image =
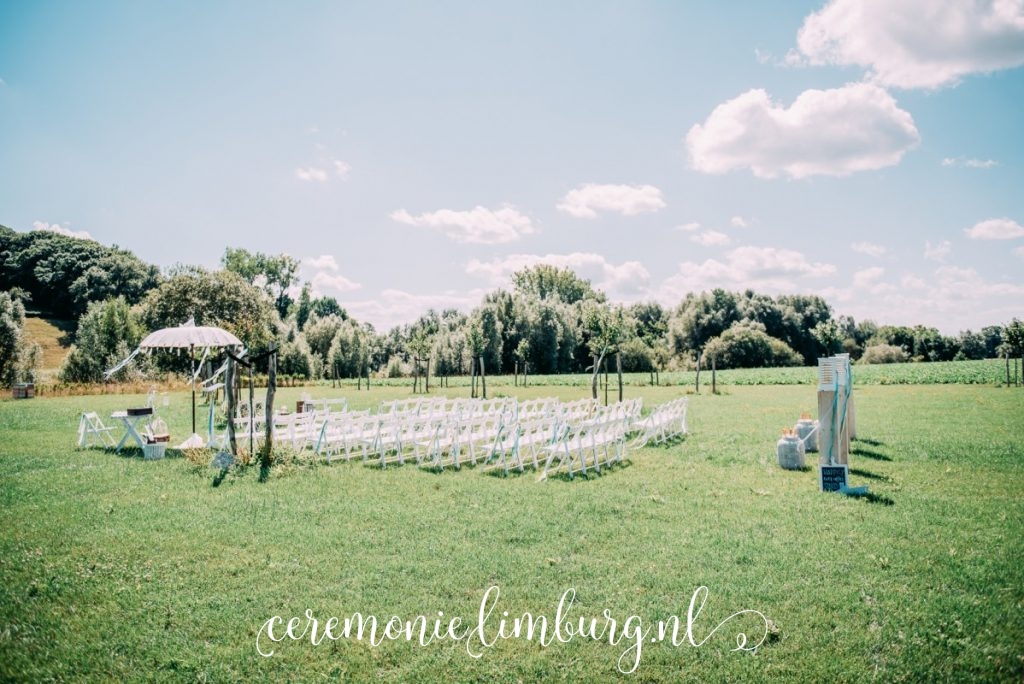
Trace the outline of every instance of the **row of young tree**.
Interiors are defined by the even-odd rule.
[[[651,302],[617,306],[570,270],[539,264],[514,274],[511,288],[492,291],[469,315],[455,310],[427,311],[415,321],[382,334],[350,317],[333,297],[314,297],[308,282],[300,287],[298,261],[287,255],[266,255],[228,247],[217,270],[177,265],[163,274],[124,250],[49,232],[17,233],[0,226],[0,372],[7,381],[29,376],[39,354],[20,340],[26,304],[54,317],[77,320],[74,344],[59,375],[68,382],[94,382],[135,348],[147,331],[177,325],[192,317],[198,325],[219,325],[236,334],[254,354],[276,345],[279,372],[302,378],[361,378],[373,375],[447,378],[452,375],[594,373],[611,359],[613,371],[658,373],[714,363],[721,368],[814,364],[819,355],[843,351],[867,362],[976,359],[1024,353],[1024,326],[1019,321],[948,337],[929,327],[882,326],[834,314],[826,301],[815,295],[770,296],[749,291],[732,293],[721,289],[687,295],[675,308]],[[144,377],[160,370],[184,370],[185,360],[137,358],[118,378]]]

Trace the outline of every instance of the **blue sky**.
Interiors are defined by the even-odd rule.
[[[380,330],[412,320],[429,307],[472,308],[486,291],[508,284],[511,272],[539,261],[572,267],[619,302],[655,299],[670,307],[689,291],[721,288],[824,295],[838,313],[883,323],[932,325],[949,334],[1024,315],[1024,1],[836,0],[828,3],[478,2],[0,2],[0,223],[19,230],[63,230],[124,247],[163,267],[177,262],[216,266],[227,245],[303,259],[302,277]]]

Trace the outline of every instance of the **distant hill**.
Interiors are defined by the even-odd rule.
[[[74,321],[43,318],[29,313],[25,318],[24,333],[27,344],[38,343],[42,348],[42,357],[38,371],[42,377],[47,378],[55,377],[69,352]]]

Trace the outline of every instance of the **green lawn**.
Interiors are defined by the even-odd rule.
[[[817,492],[816,472],[786,472],[773,465],[779,430],[816,405],[813,386],[726,386],[724,394],[690,396],[690,437],[672,446],[632,450],[627,463],[600,475],[538,482],[535,474],[494,478],[471,468],[434,474],[409,465],[382,470],[357,463],[287,463],[261,485],[254,470],[237,470],[213,488],[214,472],[175,457],[152,462],[72,446],[80,410],[108,413],[143,399],[113,395],[0,401],[0,680],[154,680],[635,681],[1020,681],[1024,676],[1024,467],[1024,391],[980,385],[859,386],[856,393],[858,437],[851,460],[852,485],[869,484],[872,496],[858,499]],[[363,639],[281,641],[270,659],[257,654],[256,635],[271,616],[351,617],[353,613],[406,619],[459,617],[472,627],[489,586],[501,589],[487,629],[527,612],[554,620],[560,597],[575,589],[569,620],[616,618],[619,643],[577,637],[543,646],[526,638],[503,640],[470,658],[465,641],[437,640],[424,646],[398,639],[373,646]],[[764,623],[751,613],[728,622],[699,647],[645,640],[635,674],[620,674],[616,664],[634,640],[621,634],[624,620],[636,615],[645,629],[676,614],[684,624],[692,595],[704,585],[709,595],[693,630],[697,641],[738,610],[759,610],[776,629],[755,653],[733,652],[737,630],[759,641]],[[176,439],[189,433],[188,395],[179,393],[164,412]],[[407,387],[344,392],[355,408],[408,394]],[[627,396],[642,393],[648,406],[678,396],[683,387],[627,387]],[[532,386],[519,396],[580,397],[581,387]],[[300,390],[281,390],[278,402],[294,404]],[[330,387],[304,391],[330,396]],[[635,650],[620,661],[629,670]],[[506,384],[491,393],[513,394]]]

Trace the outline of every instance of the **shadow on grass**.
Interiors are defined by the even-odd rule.
[[[611,465],[602,466],[599,471],[592,467],[588,467],[587,472],[576,471],[571,474],[565,471],[560,471],[546,476],[540,475],[543,480],[556,480],[566,482],[575,482],[581,480],[589,481],[621,469],[627,468],[632,466],[632,461],[627,458],[621,461]]]
[[[869,471],[859,469],[849,468],[849,474],[872,480],[881,481],[891,481],[890,476],[876,474]]]
[[[895,506],[895,501],[889,497],[869,492],[863,493],[849,492],[846,496],[868,502],[868,503],[879,504],[886,506]]]
[[[890,457],[877,451],[860,447],[856,447],[850,450],[851,454],[875,460],[891,462],[893,459]]]
[[[876,447],[880,446],[884,446],[883,442],[874,439],[866,438],[856,438],[854,441],[858,443],[861,443]]]

